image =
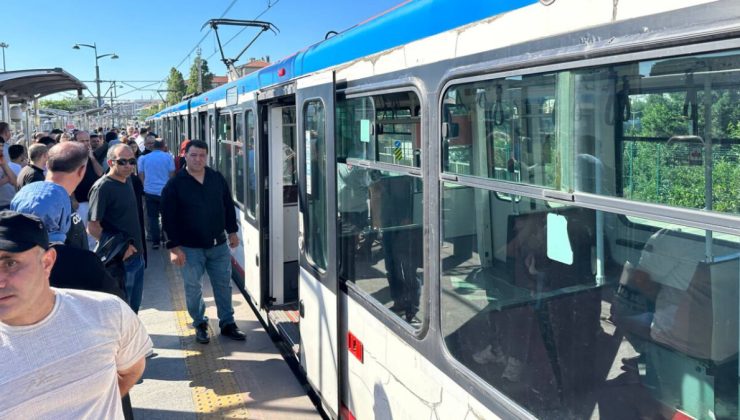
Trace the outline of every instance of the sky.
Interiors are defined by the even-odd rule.
[[[186,79],[195,54],[191,52],[206,34],[200,46],[212,73],[225,76],[227,70],[221,60],[214,32],[201,28],[207,20],[217,18],[260,20],[271,22],[279,29],[280,33],[264,32],[236,64],[244,64],[251,57],[258,58],[268,56],[274,62],[323,39],[328,31],[342,31],[400,4],[402,0],[184,0],[175,1],[155,0],[2,0],[4,24],[0,26],[0,41],[10,45],[5,51],[6,70],[60,67],[86,83],[91,92],[95,92],[95,55],[91,48],[72,49],[75,43],[97,44],[98,54],[116,53],[120,59],[100,58],[100,80],[116,80],[118,99],[125,100],[158,97],[156,92],[143,89],[166,89],[165,83],[155,83],[166,79],[171,67],[176,65]],[[260,29],[249,28],[238,35],[241,27],[219,26],[219,35],[223,44],[236,35],[224,49],[227,58],[234,58],[251,40]],[[110,83],[101,84],[102,94],[108,90]]]

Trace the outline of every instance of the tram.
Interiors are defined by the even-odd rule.
[[[174,151],[186,137],[207,140],[212,164],[231,184],[241,226],[241,245],[232,252],[239,285],[265,322],[285,337],[327,413],[334,418],[466,419],[471,418],[738,418],[738,374],[740,247],[740,2],[731,0],[613,1],[601,0],[493,1],[415,0],[402,5],[247,76],[164,109],[149,120]]]

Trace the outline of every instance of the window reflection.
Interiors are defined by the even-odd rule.
[[[493,191],[444,183],[441,255],[441,297],[442,331],[451,354],[473,372],[541,418],[671,418],[677,409],[695,418],[738,418],[738,285],[740,281],[740,237],[644,220],[637,225],[620,216],[576,207],[560,206],[523,196],[513,203],[500,201]]]
[[[423,262],[422,181],[418,178],[397,173],[364,168],[344,163],[338,163],[337,185],[338,189],[339,233],[338,241],[341,278],[351,281],[400,317],[413,325],[418,326],[423,318],[424,307],[420,304],[424,267]]]

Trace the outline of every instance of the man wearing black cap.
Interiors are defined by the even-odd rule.
[[[96,292],[58,289],[49,287],[49,276],[56,259],[56,251],[49,247],[46,229],[38,217],[4,210],[0,215],[0,355],[0,412],[4,418],[25,418],[30,415],[37,418],[123,418],[121,396],[127,393],[144,372],[145,356],[152,345],[143,325],[125,303],[116,297]]]

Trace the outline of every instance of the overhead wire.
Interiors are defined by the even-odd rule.
[[[174,68],[179,69],[182,64],[185,63],[208,36],[212,31],[211,27],[196,44],[189,52]],[[230,10],[235,4],[239,0],[232,0],[228,7],[223,12],[220,17],[223,18]],[[160,81],[160,84],[165,82],[168,78],[166,77]]]
[[[273,7],[281,1],[279,0],[274,0],[276,1],[269,0],[266,8],[252,20],[257,20],[270,10]],[[224,43],[222,47],[226,46],[247,29],[250,27],[244,27],[228,40]],[[214,56],[219,51],[215,51],[205,59],[208,60]]]

